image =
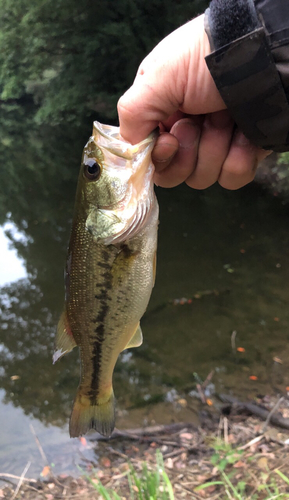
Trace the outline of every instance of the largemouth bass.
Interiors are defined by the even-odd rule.
[[[77,437],[93,429],[106,436],[111,435],[115,424],[114,398],[112,383],[113,370],[119,354],[125,349],[142,345],[142,335],[139,322],[147,306],[155,280],[158,215],[158,205],[153,187],[154,166],[151,161],[151,153],[157,135],[153,132],[148,138],[134,146],[122,140],[118,128],[94,122],[93,134],[84,149],[78,182],[74,214],[66,268],[66,294],[64,311],[58,324],[54,362],[75,347],[79,346],[81,363],[81,377],[70,420],[70,437]]]

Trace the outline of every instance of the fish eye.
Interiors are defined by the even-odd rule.
[[[100,177],[101,171],[101,166],[93,159],[86,159],[86,160],[84,163],[84,173],[88,180],[96,180]]]

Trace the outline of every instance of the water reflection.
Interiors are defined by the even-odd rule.
[[[0,286],[17,280],[26,277],[27,273],[23,260],[18,256],[15,248],[11,248],[11,240],[7,234],[12,234],[15,239],[23,237],[23,233],[19,233],[16,226],[12,223],[7,223],[0,227],[0,260],[1,264],[0,273]]]

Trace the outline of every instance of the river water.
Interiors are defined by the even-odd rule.
[[[142,321],[144,344],[139,348],[124,352],[120,357],[115,371],[114,386],[117,403],[117,427],[123,428],[185,420],[198,422],[198,411],[205,407],[196,397],[196,381],[203,380],[214,369],[210,396],[215,404],[214,391],[230,393],[246,399],[261,394],[284,392],[289,385],[288,363],[289,313],[289,209],[282,201],[267,194],[252,184],[237,192],[228,192],[217,186],[200,193],[183,186],[168,190],[157,188],[160,210],[158,262],[156,283],[148,309]],[[95,455],[90,446],[68,438],[68,420],[79,377],[78,352],[73,352],[53,366],[51,361],[55,329],[63,304],[63,269],[70,227],[80,151],[79,146],[68,169],[59,174],[68,157],[58,159],[60,167],[47,180],[47,170],[26,169],[18,195],[13,202],[8,198],[3,205],[2,224],[0,235],[0,296],[1,318],[0,357],[0,471],[19,475],[29,460],[31,465],[28,475],[38,477],[44,465],[35,438],[36,433],[49,462],[57,473],[76,473],[76,464]],[[232,348],[232,332],[235,338],[236,349]]]

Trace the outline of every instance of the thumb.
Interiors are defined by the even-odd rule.
[[[124,139],[134,144],[146,138],[151,131],[179,110],[186,114],[204,114],[216,111],[225,107],[211,76],[205,62],[205,57],[210,51],[209,41],[204,29],[204,16],[202,15],[182,26],[163,39],[144,60],[141,64],[137,75],[133,84],[118,102],[118,108],[120,127],[120,133]]]
[[[134,83],[119,100],[118,105],[118,109],[120,128],[120,133],[123,138],[133,144],[145,139],[149,134],[153,130],[158,126],[160,122],[164,121],[176,111],[179,107],[179,103],[176,96],[171,93],[168,85],[165,83],[169,78],[170,69],[161,67],[156,70],[154,66],[154,68],[137,77]]]

